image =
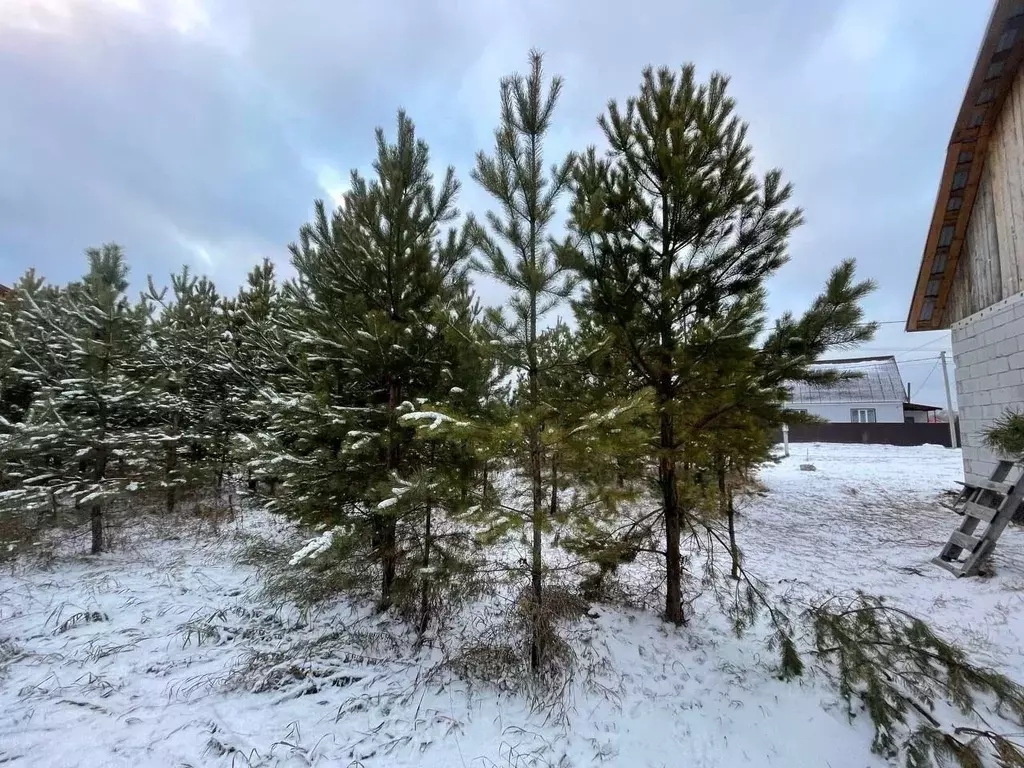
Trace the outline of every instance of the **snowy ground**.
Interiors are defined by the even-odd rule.
[[[280,536],[276,522],[251,514],[217,536],[189,529],[176,540],[141,526],[123,550],[97,558],[62,558],[50,569],[16,567],[0,576],[0,764],[18,766],[437,766],[710,766],[821,766],[859,768],[886,764],[870,752],[871,730],[863,717],[849,724],[829,687],[818,680],[783,683],[772,678],[758,633],[737,640],[714,612],[700,613],[688,628],[669,629],[650,614],[599,607],[596,617],[582,620],[588,658],[603,662],[571,685],[565,716],[532,707],[526,698],[446,679],[421,685],[422,657],[364,651],[328,655],[316,691],[299,686],[252,693],[253,650],[280,656],[279,675],[305,663],[294,648],[327,639],[347,618],[338,613],[304,617],[261,599],[255,572],[236,558],[253,535]],[[995,555],[995,578],[959,580],[929,563],[957,521],[935,501],[961,477],[960,452],[931,447],[795,445],[792,457],[761,473],[768,493],[745,504],[739,535],[749,569],[781,592],[804,598],[859,588],[885,596],[964,640],[977,659],[1024,681],[1024,530],[1007,530]],[[818,471],[800,472],[798,464],[810,460]]]

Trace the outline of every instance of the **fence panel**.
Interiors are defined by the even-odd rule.
[[[798,424],[789,426],[789,442],[794,443],[819,442],[828,443],[851,443],[882,444],[902,446],[915,446],[927,444],[935,444],[951,448],[949,426],[945,423],[846,423],[834,422],[821,424]],[[781,427],[777,434],[777,441],[782,442]],[[956,426],[959,443],[959,423]]]

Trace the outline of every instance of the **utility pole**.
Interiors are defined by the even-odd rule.
[[[956,434],[955,415],[953,409],[947,367],[945,350],[940,352],[940,359],[943,373],[943,377],[946,397],[951,444],[951,448],[958,448],[958,443]]]

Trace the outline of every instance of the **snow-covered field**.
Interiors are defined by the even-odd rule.
[[[216,536],[192,526],[173,539],[145,524],[132,532],[122,550],[98,558],[62,557],[49,568],[14,566],[0,576],[0,764],[16,766],[389,766],[466,767],[521,766],[821,766],[859,768],[886,764],[870,752],[871,728],[863,716],[850,725],[829,685],[810,677],[788,683],[773,679],[763,640],[756,632],[737,640],[718,613],[700,610],[688,627],[668,628],[651,614],[601,607],[582,623],[591,672],[571,683],[565,712],[533,707],[527,698],[448,678],[424,684],[422,657],[403,650],[386,657],[367,651],[328,655],[317,686],[278,687],[253,693],[254,651],[277,655],[281,677],[305,663],[294,649],[330,636],[347,618],[336,612],[304,617],[261,598],[256,571],[236,559],[253,536],[281,536],[280,523],[249,512]],[[805,598],[862,588],[926,618],[947,635],[960,637],[978,660],[1024,681],[1024,530],[1007,530],[994,557],[994,578],[959,580],[929,563],[958,520],[936,502],[961,476],[960,453],[936,447],[908,447],[793,445],[793,456],[761,474],[767,493],[743,504],[739,536],[749,571],[765,580],[777,594]],[[810,460],[818,471],[800,472],[798,464]]]

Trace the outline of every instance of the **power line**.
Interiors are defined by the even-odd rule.
[[[907,354],[924,351],[933,351],[931,350],[924,350],[920,347],[913,348],[909,347],[891,347],[871,346],[869,347],[857,347],[853,349],[854,352],[882,356],[898,354]]]
[[[842,368],[869,367],[876,367],[884,362],[881,360],[866,360],[849,363],[844,363],[840,362],[836,363],[826,360],[819,360],[812,365]],[[897,360],[898,365],[905,365],[935,361],[937,358],[929,356],[907,360]]]
[[[937,343],[946,341],[946,338],[935,338],[915,347],[910,348],[898,347],[877,347],[873,346],[863,347],[859,347],[860,350],[865,351],[870,351],[874,350],[881,351],[902,352],[906,353],[919,351],[928,346]]]
[[[946,339],[938,338],[937,339],[933,339],[909,351],[916,351],[936,342],[943,341]]]
[[[918,385],[917,393],[919,394],[938,366],[941,361],[941,357],[939,357],[922,382]],[[909,398],[909,392],[908,395]]]
[[[867,321],[860,323],[856,323],[856,325],[868,325],[872,324],[877,325],[892,325],[890,324],[906,325],[907,320],[903,319],[903,320],[874,321]],[[936,332],[939,330],[945,330],[943,329],[937,329],[929,332]]]

